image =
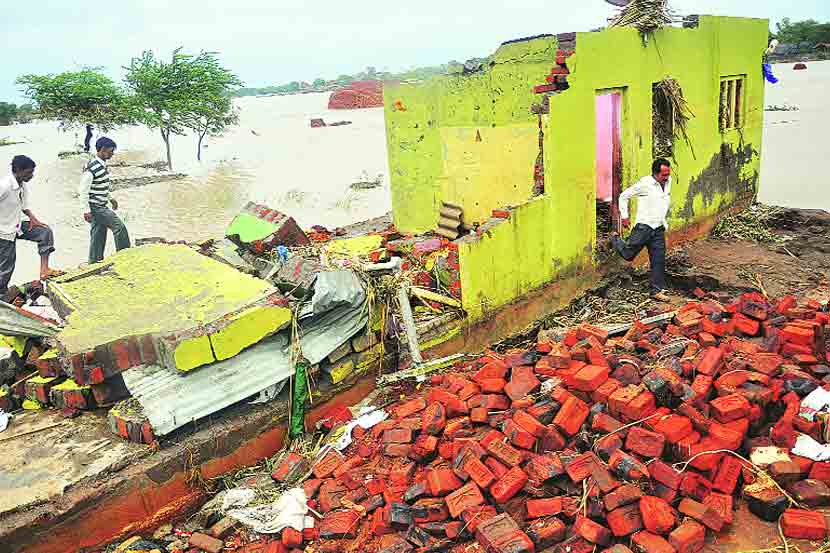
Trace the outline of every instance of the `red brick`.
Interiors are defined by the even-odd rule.
[[[498,514],[494,506],[488,505],[480,505],[482,506],[471,507],[464,510],[461,515],[461,519],[465,524],[469,532],[474,533],[476,530],[478,525],[494,517]]]
[[[475,423],[486,423],[488,419],[489,414],[489,410],[485,408],[472,408],[470,414],[470,420]]]
[[[601,493],[605,494],[609,493],[620,486],[620,482],[614,478],[608,469],[604,466],[599,466],[595,465],[591,475],[592,481],[594,482]]]
[[[556,515],[561,514],[563,507],[561,497],[549,497],[551,498],[535,499],[528,499],[526,504],[527,516],[532,519]]]
[[[615,510],[620,507],[639,502],[643,495],[642,491],[639,486],[632,484],[627,484],[618,488],[612,492],[605,495],[603,499],[606,510],[611,511]]]
[[[523,459],[524,455],[510,445],[499,440],[495,440],[486,444],[485,448],[488,453],[504,464],[513,467],[519,465]]]
[[[427,434],[436,435],[440,434],[444,429],[446,425],[446,410],[442,404],[436,402],[429,405],[423,413],[422,420],[422,431]]]
[[[525,470],[531,480],[537,483],[541,483],[562,475],[565,473],[563,464],[559,456],[555,454],[545,454],[543,455],[533,455],[530,460],[525,466]]]
[[[748,415],[750,408],[750,404],[744,396],[737,394],[733,394],[714,399],[710,403],[713,415],[719,421],[724,423],[744,417]]]
[[[726,494],[716,492],[712,492],[704,499],[703,504],[715,510],[720,515],[724,522],[724,524],[731,524],[733,521],[733,496]]]
[[[705,349],[698,355],[696,369],[700,373],[709,376],[715,376],[723,365],[724,351],[717,347],[710,347]],[[706,319],[704,319],[704,331],[708,331],[714,334],[718,334],[706,328]]]
[[[572,397],[566,400],[554,419],[553,424],[567,435],[572,436],[577,433],[589,415],[590,410],[587,404],[575,397]]]
[[[519,531],[518,525],[506,512],[478,523],[475,532],[476,538],[479,544],[487,551],[498,551],[495,547],[496,543],[501,541],[515,532]]]
[[[627,536],[639,531],[644,528],[643,520],[640,509],[638,504],[631,504],[619,507],[611,511],[607,515],[607,522],[614,536],[619,537]]]
[[[661,456],[665,446],[665,436],[657,433],[648,431],[640,427],[634,427],[629,430],[625,444],[625,448],[629,451],[648,458]]]
[[[385,445],[383,451],[385,456],[392,457],[398,457],[400,458],[407,457],[410,455],[412,447],[410,444],[391,443]]]
[[[526,531],[529,536],[539,550],[546,548],[556,543],[562,542],[565,538],[567,534],[567,529],[564,523],[556,518],[553,517],[549,518],[536,520],[529,524]]]
[[[445,500],[450,514],[452,518],[458,518],[464,510],[484,504],[484,499],[478,486],[473,481],[468,483],[446,496]]]
[[[744,438],[744,433],[724,424],[714,422],[710,425],[709,436],[723,444],[723,449],[736,450],[740,449],[742,443]],[[729,424],[745,420],[748,424],[748,419],[737,419]]]
[[[698,501],[702,501],[712,491],[712,484],[706,478],[699,474],[692,471],[687,471],[684,476],[679,489],[680,494],[684,496],[689,497]]]
[[[472,378],[472,379],[480,384],[481,380],[492,378],[499,378],[503,379],[507,376],[508,370],[507,366],[499,360],[492,360],[480,368]]]
[[[617,380],[613,378],[609,378],[601,385],[591,393],[591,399],[596,402],[603,403],[607,403],[608,399],[615,391],[621,387],[621,383]]]
[[[678,553],[696,553],[705,547],[705,527],[694,520],[686,519],[683,523],[670,533],[668,540],[671,545],[676,549]]]
[[[641,393],[641,388],[638,386],[631,385],[619,388],[610,395],[608,401],[609,415],[619,418],[622,416],[624,407]]]
[[[715,509],[689,498],[684,498],[679,505],[678,509],[681,513],[694,519],[701,523],[715,532],[720,532],[723,526],[723,520],[720,515]]]
[[[497,479],[495,475],[477,456],[467,456],[463,465],[463,469],[478,486],[485,489],[489,488],[492,483]]]
[[[518,400],[537,390],[541,384],[535,375],[532,367],[514,367],[512,371],[510,380],[504,389],[505,394],[512,400]]]
[[[431,470],[427,474],[427,481],[430,494],[436,497],[444,496],[462,487],[463,483],[455,474],[451,469],[444,468]]]
[[[427,406],[426,400],[422,398],[416,398],[397,406],[394,411],[394,416],[397,418],[405,418],[424,410]]]
[[[782,338],[787,342],[794,344],[806,346],[812,346],[814,339],[814,332],[808,329],[792,325],[783,328],[781,332]]]
[[[612,454],[623,447],[622,439],[618,435],[623,433],[619,433],[615,434],[611,434],[599,439],[596,443],[594,449],[602,459],[609,459]]]
[[[384,443],[395,443],[408,444],[412,442],[413,438],[411,430],[406,428],[397,428],[384,431],[383,438],[382,437]]]
[[[526,450],[532,449],[537,439],[530,433],[526,431],[512,420],[508,420],[504,427],[504,433],[510,440],[513,445]]]
[[[645,528],[652,533],[662,535],[668,535],[677,523],[677,516],[674,510],[669,503],[660,498],[652,496],[644,496],[640,501],[639,505]]]
[[[826,482],[830,482],[830,462],[815,462],[811,467],[809,474],[810,479],[820,480]]]
[[[641,420],[655,413],[657,409],[654,395],[649,391],[643,391],[622,408],[622,414],[624,418],[630,421],[634,421]]]
[[[591,392],[595,390],[605,382],[609,377],[609,368],[605,366],[587,365],[580,370],[572,379],[573,387],[578,390],[586,392]]]
[[[669,443],[675,444],[692,433],[693,429],[691,421],[686,417],[680,415],[672,414],[662,418],[654,425],[654,431],[664,436]]]
[[[302,532],[298,531],[290,527],[288,527],[284,529],[283,528],[281,536],[282,540],[282,544],[289,548],[297,548],[303,545],[303,536]]]
[[[509,468],[494,458],[488,456],[484,462],[487,467],[492,471],[496,478],[500,478],[508,472]]]
[[[546,426],[525,411],[519,409],[513,416],[512,420],[524,430],[536,437],[541,437],[546,430]]]
[[[632,536],[631,541],[632,546],[635,551],[639,551],[643,553],[676,553],[674,547],[669,544],[670,543],[660,536],[644,530],[636,533]]]
[[[542,436],[538,441],[538,451],[542,453],[550,451],[560,451],[565,448],[566,440],[557,429],[552,426],[548,426]]]
[[[350,510],[340,510],[327,513],[321,522],[319,528],[319,533],[320,537],[325,539],[354,538],[356,535],[358,525],[360,520],[360,516],[357,512]]]
[[[478,407],[490,410],[507,410],[510,406],[510,401],[507,396],[500,394],[482,394],[474,396],[467,400],[467,406],[472,409]]]
[[[592,452],[587,452],[578,456],[565,464],[565,469],[572,481],[578,483],[591,476],[596,466],[601,466],[603,462]]]
[[[646,465],[625,452],[618,450],[613,453],[609,459],[608,463],[609,467],[617,473],[617,475],[626,480],[640,480],[648,478],[649,474]]]
[[[490,493],[496,502],[502,504],[506,502],[517,494],[524,486],[528,479],[527,475],[519,466],[514,466],[490,488]]]
[[[219,553],[224,548],[224,544],[222,540],[213,537],[199,532],[194,532],[189,539],[189,545],[209,553]]]
[[[427,401],[431,403],[439,403],[443,405],[445,409],[445,417],[450,418],[469,414],[469,406],[456,395],[442,389],[432,388],[426,396]]]
[[[781,528],[785,537],[796,539],[823,540],[827,537],[827,524],[823,513],[799,509],[786,509],[780,520]]]
[[[726,455],[717,468],[715,476],[712,482],[712,489],[727,494],[732,494],[736,487],[741,474],[743,463],[738,459],[730,455]]]
[[[421,434],[415,441],[409,453],[409,457],[418,462],[423,462],[436,453],[438,446],[438,438],[427,434]]]
[[[507,383],[506,379],[500,378],[490,378],[486,379],[481,379],[479,382],[481,393],[486,394],[498,394],[502,393]]]
[[[611,531],[588,518],[583,516],[577,516],[572,531],[585,539],[585,540],[598,545],[604,546],[610,543],[612,536]]]
[[[305,473],[308,468],[308,463],[303,457],[295,453],[290,453],[285,456],[272,474],[272,478],[278,481],[283,482],[301,477]]]

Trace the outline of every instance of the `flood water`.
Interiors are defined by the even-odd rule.
[[[331,228],[383,215],[390,210],[390,203],[383,109],[327,111],[327,93],[293,96],[240,99],[241,125],[219,138],[208,138],[201,163],[195,160],[196,144],[192,137],[173,137],[174,170],[188,174],[188,178],[115,192],[121,214],[133,238],[160,236],[174,241],[220,236],[231,219],[248,200],[264,203],[294,216],[304,228],[318,223]],[[762,172],[759,199],[766,203],[793,207],[830,209],[827,169],[829,149],[827,135],[830,124],[830,62],[813,62],[807,71],[792,71],[792,63],[775,66],[781,83],[767,86],[766,105],[791,103],[800,107],[800,112],[765,112]],[[38,162],[36,177],[31,183],[34,212],[55,229],[57,249],[53,265],[60,267],[74,266],[87,260],[88,230],[75,191],[83,162],[80,158],[58,160],[57,153],[70,148],[83,133],[59,132],[55,123],[37,123],[0,128],[0,136],[27,141],[20,145],[0,147],[0,159],[5,165],[17,153],[28,154]],[[163,160],[164,152],[160,137],[141,127],[121,129],[109,134],[120,145],[114,161],[135,165]],[[18,245],[18,266],[12,282],[22,282],[36,278],[38,263],[34,245],[23,242]],[[383,174],[381,188],[354,192],[350,187],[365,171],[371,179]],[[351,120],[353,125],[311,129],[310,118],[323,117],[326,121]],[[121,175],[129,176],[132,169],[120,169]]]
[[[172,240],[190,240],[220,236],[232,218],[249,201],[264,203],[293,216],[304,227],[320,224],[330,228],[384,215],[390,208],[383,109],[327,110],[328,94],[238,99],[240,125],[219,138],[207,138],[201,163],[196,161],[196,141],[191,136],[172,138],[173,171],[187,173],[187,178],[118,191],[113,194],[120,204],[119,212],[134,239],[159,236]],[[70,267],[86,261],[90,229],[82,218],[83,208],[75,193],[84,161],[81,157],[59,160],[57,155],[83,140],[83,131],[59,132],[56,123],[46,122],[0,128],[0,138],[16,139],[27,143],[0,147],[0,158],[5,170],[14,154],[27,154],[38,163],[35,178],[29,183],[34,214],[54,228],[57,250],[53,257],[55,267]],[[132,166],[166,159],[160,136],[140,126],[107,133],[120,146],[111,163],[125,162]],[[18,242],[18,264],[12,282],[23,282],[37,278],[39,264],[34,243]],[[382,186],[369,190],[353,191],[349,185],[362,178],[364,171],[372,181],[382,174]],[[310,118],[323,117],[327,123],[348,119],[354,124],[338,127],[310,128]],[[112,176],[146,175],[154,172],[137,168],[115,168]],[[113,250],[110,234],[107,253]]]

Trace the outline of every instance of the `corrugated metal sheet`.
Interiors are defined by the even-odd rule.
[[[11,336],[53,337],[57,334],[57,330],[54,326],[47,325],[34,318],[21,313],[17,308],[0,300],[0,334]]]
[[[159,366],[135,367],[121,374],[130,392],[141,404],[156,434],[165,435],[188,423],[202,418],[247,398],[291,376],[294,372],[287,349],[288,341],[286,333],[280,333],[244,351],[231,359],[200,368],[185,375],[180,375]]]
[[[318,363],[324,359],[332,352],[366,327],[368,320],[368,308],[365,301],[357,307],[338,308],[300,323],[301,349],[304,357],[313,365]]]
[[[165,435],[186,424],[200,419],[256,394],[292,375],[294,371],[288,352],[289,334],[287,329],[230,359],[212,364],[182,375],[158,366],[134,367],[122,373],[126,385],[131,394],[141,403],[156,435]],[[365,295],[357,306],[341,307],[302,321],[299,326],[302,353],[311,364],[316,364],[364,328],[368,321]]]

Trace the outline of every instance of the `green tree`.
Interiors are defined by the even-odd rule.
[[[122,89],[115,84],[111,79],[100,72],[100,68],[85,68],[78,71],[73,71],[56,74],[39,75],[29,74],[21,76],[17,79],[17,83],[22,86],[24,95],[32,100],[41,117],[60,120],[66,128],[91,124],[103,130],[135,123],[134,107]]]
[[[18,109],[15,103],[0,102],[0,126],[7,126],[16,120],[18,113]]]
[[[35,115],[35,111],[32,104],[27,103],[22,105],[17,108],[17,115],[16,120],[22,123],[27,123],[34,119]]]
[[[138,115],[139,120],[149,128],[158,129],[165,145],[168,169],[172,171],[172,164],[170,140],[172,135],[182,135],[188,127],[200,134],[199,147],[201,151],[201,140],[214,129],[224,128],[236,120],[229,115],[233,111],[230,102],[222,102],[221,98],[230,94],[241,83],[238,78],[219,64],[216,53],[203,51],[197,55],[184,54],[179,47],[173,53],[169,62],[155,57],[152,51],[144,51],[140,57],[133,58],[125,76],[126,85],[133,93],[136,104],[141,108]]]
[[[818,21],[811,19],[793,22],[790,18],[784,18],[782,21],[776,24],[777,29],[776,38],[783,43],[808,43],[812,44],[821,43],[830,43],[830,23],[819,23]]]
[[[325,86],[326,84],[326,80],[322,78],[318,78],[313,81],[313,86],[316,88],[320,88]]]

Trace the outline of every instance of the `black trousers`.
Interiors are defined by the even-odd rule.
[[[643,247],[647,247],[650,263],[650,282],[655,289],[662,290],[666,288],[665,267],[666,252],[665,229],[661,226],[655,229],[643,224],[636,224],[626,242],[617,236],[612,237],[612,245],[619,255],[627,261],[631,261],[639,254]]]

